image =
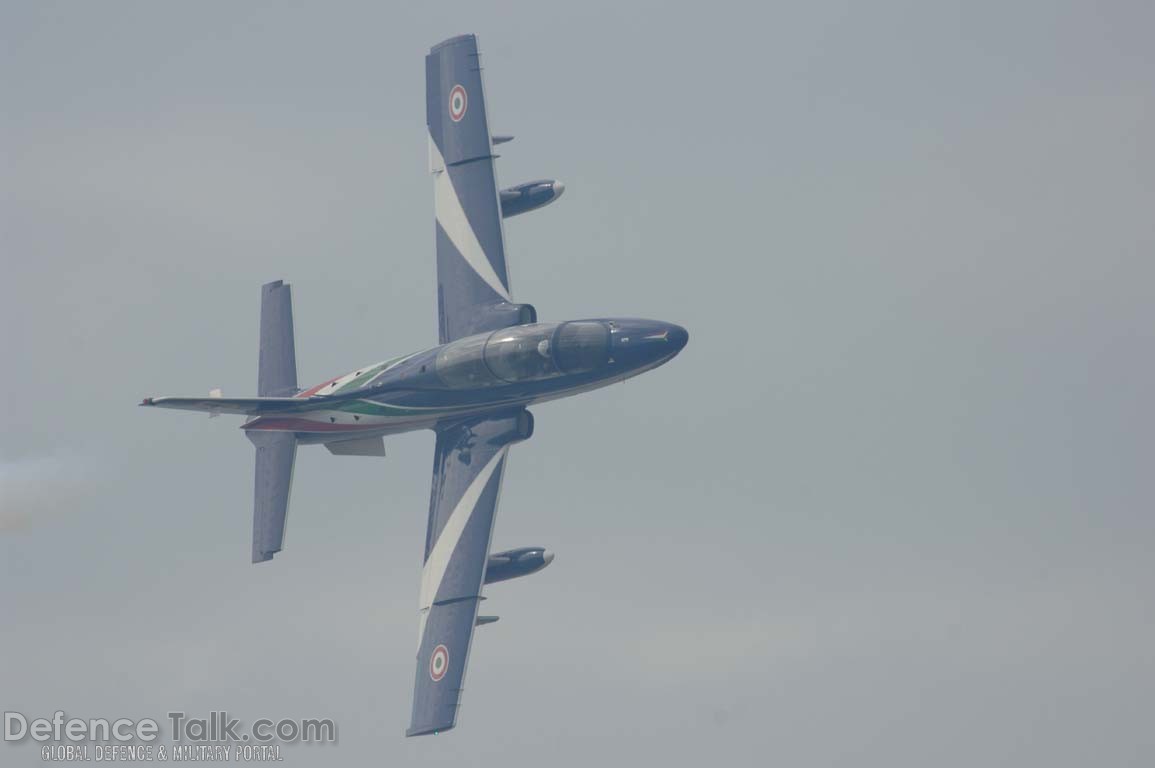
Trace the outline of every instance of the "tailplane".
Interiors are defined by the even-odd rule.
[[[247,435],[256,448],[253,523],[252,562],[256,563],[269,560],[282,549],[297,443],[295,435],[290,432],[269,432],[247,431]],[[258,394],[261,398],[291,398],[298,392],[290,286],[279,280],[262,286],[259,351]]]
[[[246,433],[256,448],[252,552],[252,562],[256,563],[271,560],[274,554],[282,549],[297,443],[294,433],[250,431]]]
[[[258,383],[258,397],[291,397],[298,393],[291,295],[291,287],[278,280],[262,285]]]

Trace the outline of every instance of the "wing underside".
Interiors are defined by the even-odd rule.
[[[506,415],[472,420],[442,427],[437,433],[425,553],[420,596],[419,636],[411,723],[406,735],[413,736],[448,730],[455,725],[481,593],[508,447],[532,434],[532,416],[523,410]]]

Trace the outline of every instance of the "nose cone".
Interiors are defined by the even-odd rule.
[[[552,181],[553,197],[554,200],[558,199],[564,193],[565,189],[564,183],[559,180]]]
[[[628,369],[645,369],[665,362],[681,351],[688,341],[688,333],[683,327],[674,324],[650,320],[623,319],[614,321],[614,330],[612,336],[612,355],[615,365]]]
[[[543,560],[546,567],[553,561],[554,557],[554,553],[549,550],[545,550],[542,555]]]
[[[681,351],[686,345],[688,341],[688,331],[683,327],[673,324],[668,324],[667,331],[667,341],[675,353]]]

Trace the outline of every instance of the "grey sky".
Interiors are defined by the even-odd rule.
[[[599,761],[676,765],[1137,766],[1151,763],[1155,640],[1152,486],[1155,194],[1155,14],[1148,3],[813,3],[785,5],[569,3],[565,4],[5,3],[0,10],[0,313],[2,334],[0,708],[41,715],[142,717],[225,708],[238,717],[331,716],[341,724],[339,747],[288,749],[287,765],[587,765]],[[280,277],[293,283],[302,383],[435,343],[432,188],[426,169],[422,57],[432,43],[467,30],[480,36],[494,130],[516,135],[497,168],[503,184],[554,176],[568,184],[562,202],[507,223],[513,291],[547,319],[636,313],[686,325],[691,344],[670,366],[620,386],[536,408],[537,435],[512,451],[493,546],[548,545],[558,559],[538,576],[490,588],[485,610],[503,617],[476,638],[459,729],[443,737],[406,740],[432,435],[391,438],[384,461],[300,451],[285,553],[265,567],[249,565],[252,450],[231,419],[135,409],[142,395],[254,392],[259,284]],[[39,764],[36,751],[4,746],[3,764]]]

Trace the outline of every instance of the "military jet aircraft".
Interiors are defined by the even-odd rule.
[[[553,554],[536,546],[490,554],[489,547],[508,447],[532,436],[534,420],[527,406],[609,385],[664,364],[687,344],[687,330],[670,323],[623,317],[539,323],[535,308],[512,298],[505,254],[503,219],[553,202],[565,188],[557,181],[538,181],[500,190],[496,182],[494,146],[512,137],[491,135],[476,37],[466,34],[435,45],[426,58],[426,104],[431,172],[434,178],[439,346],[359,368],[306,389],[298,389],[290,288],[280,280],[262,286],[257,398],[149,397],[141,405],[248,416],[242,428],[256,448],[252,562],[268,561],[281,549],[297,445],[322,443],[332,454],[384,456],[384,436],[423,428],[437,433],[419,604],[419,642],[410,735],[433,734],[454,728],[474,629],[498,619],[477,615],[484,585],[532,573],[550,564]]]

